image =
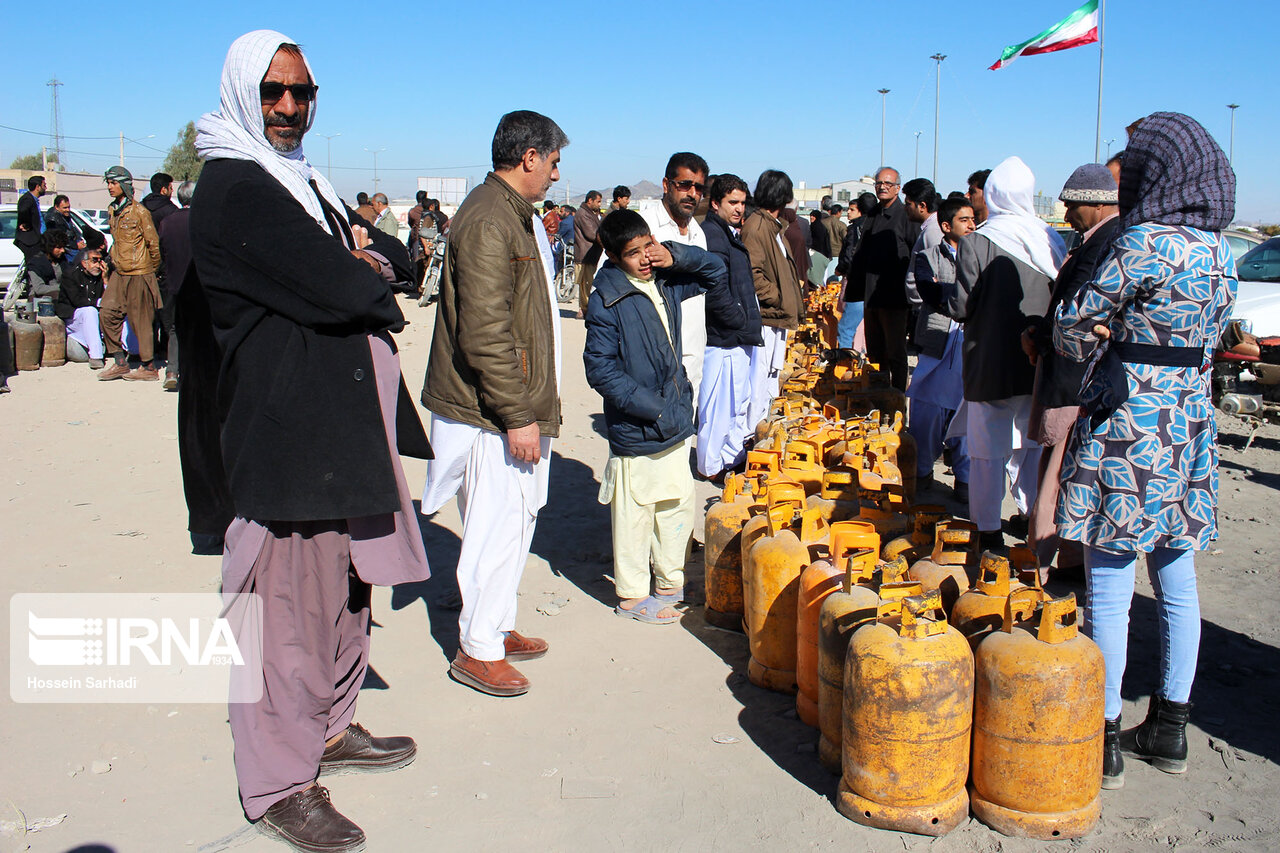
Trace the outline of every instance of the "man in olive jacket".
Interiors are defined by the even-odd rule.
[[[460,649],[450,671],[458,681],[490,695],[518,695],[528,691],[530,682],[507,661],[539,657],[547,651],[547,643],[515,633],[516,596],[540,509],[546,501],[552,438],[559,433],[560,326],[554,291],[554,261],[545,229],[533,206],[558,178],[559,151],[569,140],[553,120],[528,110],[503,115],[492,142],[493,171],[470,193],[451,222],[437,316],[421,403],[433,413],[431,436],[436,458],[429,464],[421,511],[430,516],[457,494],[463,529],[457,576],[463,602],[459,619]]]

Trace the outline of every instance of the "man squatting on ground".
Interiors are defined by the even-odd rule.
[[[598,501],[611,505],[615,587],[620,600],[616,614],[646,623],[669,624],[681,618],[674,606],[682,599],[686,550],[696,522],[694,486],[685,442],[694,432],[693,391],[681,361],[682,302],[706,291],[707,318],[722,328],[740,328],[746,319],[743,307],[730,287],[725,265],[716,255],[677,243],[657,244],[645,220],[636,212],[621,210],[609,214],[600,225],[601,242],[609,260],[596,276],[586,315],[586,338],[583,357],[587,381],[603,396],[610,455],[603,477]],[[654,575],[651,595],[650,565]]]
[[[257,593],[262,601],[261,637],[263,670],[261,700],[230,705],[229,716],[241,801],[247,818],[300,850],[362,850],[365,834],[335,809],[316,776],[336,769],[389,770],[409,764],[417,750],[411,738],[375,738],[352,721],[369,654],[370,586],[423,581],[430,573],[399,454],[427,458],[431,450],[401,375],[391,333],[406,325],[387,281],[388,257],[362,249],[369,235],[349,227],[350,214],[322,173],[312,168],[302,153],[301,141],[314,120],[317,87],[309,65],[296,44],[280,33],[259,29],[234,41],[222,69],[220,111],[204,115],[197,124],[197,148],[205,163],[189,221],[196,276],[189,276],[181,292],[185,304],[203,294],[211,322],[182,332],[195,369],[184,370],[179,410],[219,411],[221,429],[205,447],[183,446],[184,481],[207,483],[223,478],[235,510],[227,531],[222,573],[223,593]],[[206,383],[205,360],[220,360],[219,379]]]
[[[456,494],[463,527],[457,574],[463,604],[459,619],[460,649],[450,668],[453,678],[482,692],[503,696],[527,693],[530,682],[507,661],[540,657],[548,651],[546,642],[516,634],[517,590],[528,556],[539,510],[546,504],[552,441],[560,429],[561,332],[554,283],[554,261],[546,230],[533,206],[559,177],[558,164],[568,137],[550,118],[527,110],[502,116],[492,142],[493,171],[467,196],[451,223],[422,402],[432,413],[431,440],[436,456],[428,466],[421,510],[432,515]]]

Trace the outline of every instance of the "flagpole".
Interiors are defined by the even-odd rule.
[[[1098,95],[1095,146],[1095,161],[1099,160],[1101,151],[1102,129],[1103,72],[1104,66],[1105,24],[1105,0],[1099,0],[1099,35],[1098,39],[1099,49]]]

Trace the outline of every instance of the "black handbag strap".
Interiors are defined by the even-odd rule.
[[[1112,342],[1111,349],[1122,362],[1172,367],[1202,367],[1205,347],[1188,347],[1139,344],[1127,342]]]

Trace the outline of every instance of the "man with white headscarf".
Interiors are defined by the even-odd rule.
[[[1065,255],[1065,246],[1056,232],[1036,216],[1033,208],[1034,174],[1016,155],[1002,162],[988,176],[984,192],[989,216],[984,224],[960,242],[957,257],[957,283],[944,287],[941,311],[964,324],[963,367],[964,403],[953,424],[952,433],[964,429],[970,458],[969,503],[970,517],[980,530],[983,549],[1003,548],[1002,507],[1008,474],[1017,511],[1025,517],[1035,500],[1040,447],[1028,433],[1034,370],[1022,353],[1020,337],[1029,317],[1042,316],[1049,305],[1053,281]]]
[[[203,425],[180,419],[184,479],[194,532],[217,516],[218,496],[228,495],[234,517],[225,531],[223,594],[255,593],[261,598],[261,619],[238,625],[240,639],[255,631],[262,644],[262,675],[234,675],[229,716],[242,806],[250,821],[299,850],[362,850],[365,834],[334,808],[316,776],[332,771],[397,769],[413,760],[417,748],[411,738],[376,738],[351,720],[368,664],[371,583],[386,585],[425,580],[430,571],[398,455],[430,456],[430,448],[402,379],[392,333],[406,325],[382,272],[388,257],[370,249],[365,230],[349,228],[350,215],[322,173],[312,168],[302,151],[302,139],[314,120],[317,85],[300,48],[280,32],[254,31],[234,41],[223,66],[220,109],[200,118],[196,144],[204,165],[189,221],[195,271],[182,288],[183,315],[208,319],[182,332],[184,349],[193,338],[191,367],[183,372],[179,409],[204,413]],[[211,412],[221,430],[209,429]]]

